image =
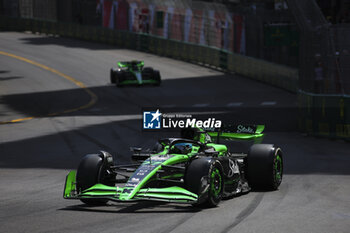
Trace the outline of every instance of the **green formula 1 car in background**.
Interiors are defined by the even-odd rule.
[[[119,87],[127,85],[135,85],[152,84],[158,86],[161,84],[161,79],[160,72],[150,67],[144,67],[144,61],[129,61],[125,62],[117,62],[118,68],[112,68],[110,72],[110,79],[111,83],[115,84]]]
[[[214,207],[224,198],[246,193],[255,188],[261,190],[276,190],[281,183],[283,174],[283,167],[282,152],[280,148],[271,144],[253,144],[248,153],[230,153],[226,145],[218,142],[222,140],[250,140],[259,141],[263,136],[264,126],[239,126],[223,127],[219,132],[212,129],[195,129],[191,128],[182,130],[180,138],[168,138],[159,140],[153,150],[144,151],[140,148],[133,148],[133,159],[139,163],[123,165],[114,164],[112,155],[103,151],[99,153],[86,155],[81,161],[77,171],[72,171],[67,175],[64,193],[64,199],[79,199],[83,202],[90,205],[102,205],[108,201],[125,202],[147,200],[181,203]]]

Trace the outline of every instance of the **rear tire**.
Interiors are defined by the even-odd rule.
[[[150,67],[145,67],[142,69],[142,73],[143,73],[151,75],[154,71],[154,69]]]
[[[89,188],[98,183],[102,183],[102,179],[103,173],[105,168],[104,167],[103,158],[98,154],[89,154],[85,156],[84,156],[79,165],[77,172],[76,178],[77,184],[76,183],[77,189],[80,192]],[[79,199],[84,203],[90,205],[104,205],[109,201],[106,199],[98,199],[91,198],[87,199]]]
[[[282,151],[280,148],[270,144],[256,144],[251,147],[247,157],[247,177],[249,185],[254,189],[273,190],[277,190],[282,181],[283,171],[283,164]]]
[[[156,80],[155,86],[160,86],[161,82],[161,78],[160,73],[158,70],[154,70],[153,75],[155,82]]]
[[[203,195],[196,206],[203,206],[214,207],[218,205],[222,198],[224,187],[224,183],[223,170],[221,165],[219,161],[215,159],[209,158],[200,158],[192,161],[187,168],[185,175],[185,185],[186,189],[198,195]],[[204,189],[206,188],[209,183],[207,194],[203,194]]]
[[[116,79],[114,70],[112,68],[110,71],[110,81],[113,85],[114,84],[116,83]]]

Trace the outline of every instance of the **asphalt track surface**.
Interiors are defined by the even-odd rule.
[[[350,143],[306,136],[296,132],[296,96],[288,92],[234,75],[229,75],[203,67],[149,54],[75,40],[21,33],[0,32],[0,122],[33,117],[37,118],[0,125],[0,232],[260,232],[318,232],[350,232]],[[141,131],[141,112],[143,107],[160,107],[164,109],[185,109],[195,112],[212,112],[213,117],[245,122],[262,123],[267,125],[266,143],[277,144],[283,148],[285,164],[285,175],[279,190],[272,192],[260,192],[254,191],[242,196],[223,201],[216,208],[198,209],[191,206],[153,202],[127,203],[111,203],[103,207],[89,207],[75,200],[63,200],[62,195],[65,176],[70,169],[75,169],[83,155],[103,149],[112,153],[118,163],[130,162],[129,146],[150,147],[159,137],[172,136],[173,132],[147,133]],[[163,80],[161,87],[132,87],[118,88],[109,84],[109,70],[118,60],[144,59],[146,64],[160,70]],[[9,56],[10,53],[51,68],[49,70]],[[90,94],[80,87],[80,83],[90,89]],[[92,104],[93,92],[98,98]],[[75,81],[66,79],[61,74],[71,78]]]

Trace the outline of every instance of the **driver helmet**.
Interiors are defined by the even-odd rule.
[[[170,153],[179,154],[187,154],[192,152],[192,143],[178,143],[174,145],[173,145],[170,150]]]

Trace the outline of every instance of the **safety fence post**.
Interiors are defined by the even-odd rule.
[[[180,51],[180,59],[182,59],[184,61],[189,61],[189,44],[187,43],[180,43],[181,46]]]
[[[146,34],[139,34],[140,36],[140,50],[146,52],[150,51],[149,50],[149,36]]]
[[[220,50],[220,65],[219,65],[223,70],[227,70],[228,68],[227,61],[228,63],[228,53],[224,50]]]
[[[107,29],[107,43],[111,45],[115,45],[115,39],[114,34],[115,36],[114,31],[113,29],[109,29],[108,31]]]
[[[337,113],[338,118],[335,125],[336,133],[335,137],[340,138],[344,138],[350,141],[350,98],[340,97],[337,104],[338,104],[339,110]]]
[[[198,60],[199,59],[201,59],[204,63],[209,65],[210,66],[214,66],[216,57],[215,54],[215,50],[211,49],[208,47],[201,46],[200,45],[202,54],[199,54]]]
[[[156,52],[156,38],[153,36],[149,36],[149,40],[148,44],[149,42],[149,46],[148,48],[149,52],[155,54]]]
[[[344,123],[343,128],[344,136],[346,139],[346,140],[350,141],[350,97],[346,97],[348,98],[343,98],[344,100],[344,108],[340,110],[343,110],[342,114],[343,114]],[[340,104],[342,104],[341,102]]]

